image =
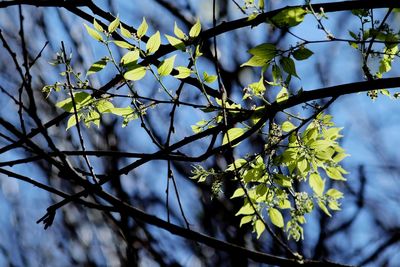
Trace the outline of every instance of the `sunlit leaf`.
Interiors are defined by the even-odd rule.
[[[228,143],[228,141],[230,142],[232,143],[233,141],[234,140],[244,134],[245,130],[246,129],[240,128],[232,128],[227,131],[227,132],[224,136],[223,140],[222,145],[224,145]],[[234,145],[232,146],[234,147],[238,145],[239,145],[240,142]],[[229,140],[228,140],[228,136],[229,136]]]
[[[331,167],[327,167],[326,170],[327,175],[332,179],[337,180],[346,181],[346,180],[342,175],[342,173],[337,169],[339,168]]]
[[[249,215],[251,216],[243,216],[241,219],[240,223],[240,227],[243,225],[248,223],[252,221],[253,216]]]
[[[86,75],[87,75],[87,76],[98,72],[105,68],[105,65],[106,67],[108,61],[106,60],[100,60],[96,62],[92,64],[92,65],[89,69]]]
[[[238,190],[237,188],[231,197],[231,199],[244,196],[245,194],[245,190],[244,192],[243,188],[238,188]]]
[[[283,87],[282,88],[278,94],[276,98],[276,102],[279,103],[286,101],[289,98],[287,88]]]
[[[93,110],[89,110],[91,111],[84,117],[84,122],[86,126],[86,127],[90,127],[91,123],[95,124],[98,128],[100,124],[100,115],[97,111]]]
[[[252,205],[248,203],[241,207],[241,209],[234,215],[238,216],[236,215],[251,215],[255,213],[255,212],[252,206],[250,206]]]
[[[255,95],[263,95],[266,89],[265,85],[264,84],[264,80],[262,76],[259,81],[255,83],[249,84],[248,87],[252,90]]]
[[[270,218],[272,223],[276,226],[280,228],[283,228],[284,226],[284,221],[283,217],[281,213],[278,209],[273,208],[269,208],[268,213],[268,214]]]
[[[104,30],[102,26],[98,23],[96,19],[93,20],[93,25],[96,30],[100,32],[104,32]]]
[[[343,197],[343,193],[336,189],[332,188],[330,189],[326,192],[326,196],[327,195],[335,199],[339,199]]]
[[[135,51],[131,51],[127,52],[121,59],[120,62],[123,66],[128,66],[136,63],[139,58],[139,54],[140,54],[139,50],[133,50]]]
[[[146,44],[146,51],[150,54],[155,53],[159,48],[161,44],[161,40],[160,33],[158,30],[156,33],[151,36]]]
[[[131,38],[133,37],[130,31],[122,26],[122,24],[120,24],[120,27],[121,35],[125,37],[126,38]]]
[[[323,212],[330,217],[332,216],[328,210],[326,206],[322,201],[318,201],[318,205]]]
[[[318,173],[312,173],[311,175],[310,173],[309,182],[310,186],[313,190],[318,196],[322,196],[324,189],[325,185],[325,181],[322,179]]]
[[[135,112],[133,108],[129,107],[121,108],[115,107],[111,107],[113,108],[109,108],[107,111],[113,114],[120,116],[126,116],[131,114]]]
[[[265,44],[261,44],[253,48],[248,51],[251,55],[256,56],[265,60],[265,62],[266,62],[272,59],[276,56],[278,52],[275,45],[267,43],[263,43]]]
[[[72,114],[69,118],[67,122],[67,125],[66,130],[67,130],[76,125],[77,121],[76,123],[76,118],[75,114]],[[81,116],[82,115],[78,113],[78,120],[80,121]]]
[[[73,94],[75,103],[78,112],[82,107],[83,107],[88,104],[92,101],[92,96],[89,94],[85,92],[78,92]],[[57,107],[61,108],[70,113],[73,113],[74,111],[72,99],[71,97],[57,103],[56,104]]]
[[[117,17],[109,24],[108,28],[108,32],[111,33],[115,31],[118,27],[120,24],[120,22],[119,17]]]
[[[217,80],[218,77],[215,75],[209,75],[207,72],[203,72],[203,81],[206,83],[212,83]]]
[[[192,72],[190,69],[182,66],[177,66],[179,67],[176,67],[177,72],[178,70],[178,74],[176,75],[174,75],[174,77],[180,79],[184,79],[190,76]]]
[[[174,24],[174,33],[179,39],[183,40],[186,36],[184,32],[179,28],[176,22]]]
[[[191,28],[189,32],[189,36],[192,38],[194,38],[198,36],[200,34],[201,30],[201,25],[200,20],[197,20],[196,22]]]
[[[289,132],[295,129],[297,127],[294,125],[289,121],[285,121],[282,125],[282,131],[287,132]]]
[[[228,171],[235,171],[235,167],[236,169],[241,167],[247,163],[249,163],[244,159],[238,159],[234,161],[234,165],[233,163],[228,165],[227,169],[225,170]]]
[[[254,226],[257,236],[257,238],[260,238],[261,234],[265,231],[265,226],[264,222],[258,219],[258,221],[257,219]]]
[[[267,60],[265,58],[257,56],[253,56],[246,62],[240,65],[240,67],[248,66],[253,67],[262,67],[267,64]]]
[[[84,25],[89,35],[93,38],[98,41],[102,41],[103,40],[101,34],[97,31],[85,24]]]
[[[334,160],[337,164],[338,163],[344,159],[345,158],[349,156],[348,154],[343,153],[339,153],[333,157],[333,162]]]
[[[131,68],[124,74],[124,78],[128,80],[136,81],[140,80],[145,76],[147,68],[140,65],[137,65]]]
[[[173,69],[176,56],[177,55],[174,55],[166,59],[162,62],[158,68],[158,72],[160,76],[165,76],[169,75],[172,71]]]
[[[165,36],[170,44],[176,48],[180,50],[184,50],[185,48],[185,44],[181,40],[174,37],[166,34]]]
[[[105,112],[110,112],[107,110],[114,108],[114,105],[109,101],[105,99],[104,99],[97,101],[95,105],[96,109],[97,107],[98,112],[102,113]]]
[[[115,43],[118,46],[122,48],[131,49],[135,48],[134,46],[129,43],[125,41],[118,40],[114,40],[111,42]]]
[[[301,7],[288,7],[290,8],[286,8],[275,15],[270,19],[275,26],[282,28],[292,27],[297,25],[303,22],[304,18],[307,13],[307,11]]]
[[[136,36],[140,39],[146,34],[148,29],[148,25],[145,18],[143,18],[142,22],[139,26],[137,30]]]
[[[262,10],[264,9],[265,5],[264,0],[259,0],[258,5],[259,9]]]

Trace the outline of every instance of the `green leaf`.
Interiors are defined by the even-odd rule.
[[[245,129],[241,128],[232,128],[230,129],[229,129],[225,135],[224,134],[222,145],[224,145],[228,143],[228,137],[229,135],[229,140],[231,143],[236,139],[245,133]],[[233,147],[238,146],[240,142],[232,146]]]
[[[287,100],[289,98],[287,89],[286,87],[282,87],[282,88],[278,94],[276,98],[276,102],[279,103],[283,102]]]
[[[133,50],[135,51],[130,51],[125,54],[121,59],[120,62],[123,66],[127,66],[134,65],[136,64],[140,54],[139,50]]]
[[[231,199],[244,196],[245,194],[245,190],[244,192],[243,188],[238,188],[238,190],[237,188],[231,197]]]
[[[264,116],[266,107],[264,106],[260,106],[256,108],[253,113],[251,117],[252,120],[255,125],[263,116]]]
[[[341,210],[340,205],[337,201],[338,200],[328,200],[328,207],[332,210],[336,211]]]
[[[263,10],[265,6],[264,0],[259,0],[258,6],[260,10]]]
[[[251,215],[255,213],[255,212],[253,208],[250,203],[248,203],[241,207],[241,208],[235,215],[235,216],[240,215]]]
[[[69,118],[67,122],[67,125],[66,130],[67,130],[76,125],[77,121],[76,123],[76,119],[75,114],[72,114]],[[78,119],[80,122],[81,116],[82,114],[78,113],[77,116],[78,114]]]
[[[122,116],[127,116],[132,114],[135,113],[134,109],[128,106],[129,107],[121,108],[113,107],[108,109],[107,112],[109,112],[115,115]]]
[[[111,33],[115,31],[118,27],[120,24],[120,22],[119,17],[117,17],[109,24],[108,28],[108,32]]]
[[[124,74],[124,78],[128,80],[136,81],[140,80],[145,76],[147,68],[140,65],[135,65],[135,66],[131,68]]]
[[[129,43],[125,41],[117,40],[113,40],[112,42],[118,46],[122,48],[131,49],[135,48],[134,46]]]
[[[312,173],[311,175],[310,173],[309,182],[310,186],[313,190],[318,196],[322,196],[325,186],[325,182],[320,176],[318,173]]]
[[[84,25],[89,35],[94,39],[98,41],[102,41],[103,40],[101,34],[87,25],[85,23]]]
[[[349,42],[349,45],[355,49],[358,49],[358,43],[353,42]]]
[[[86,75],[87,75],[87,76],[98,72],[105,68],[106,65],[108,61],[103,59],[101,60],[100,60],[92,64],[92,65],[89,69]]]
[[[302,61],[300,60],[305,60],[312,56],[314,53],[310,50],[304,47],[300,47],[300,48],[294,51],[293,53],[293,57],[297,60]]]
[[[276,83],[280,82],[282,80],[282,76],[280,68],[275,64],[272,67],[272,72],[273,82]]]
[[[276,174],[274,175],[274,179],[280,186],[287,187],[292,187],[292,182],[291,178],[281,174]]]
[[[299,171],[301,176],[304,177],[305,177],[306,173],[309,169],[309,165],[307,160],[305,159],[307,158],[302,157],[297,163],[297,168]]]
[[[326,206],[323,202],[319,200],[318,203],[318,205],[323,212],[330,217],[331,217],[331,215]]]
[[[109,101],[105,99],[103,99],[98,101],[97,101],[95,105],[96,108],[99,113],[110,112],[107,110],[114,108],[114,105]]]
[[[196,45],[195,54],[195,59],[196,59],[204,54],[201,52],[200,45]]]
[[[151,54],[156,52],[159,48],[161,44],[161,40],[160,33],[158,30],[156,33],[151,36],[146,44],[146,49],[147,53]]]
[[[265,166],[264,162],[261,161],[260,163],[255,166],[255,167],[248,170],[243,174],[243,179],[246,183],[250,182],[254,182],[259,181],[264,177],[265,173]]]
[[[290,7],[281,11],[270,19],[274,25],[280,28],[286,28],[295,26],[299,24],[303,21],[306,14],[308,14],[306,10],[300,7]]]
[[[252,13],[248,16],[247,21],[250,21],[256,19],[258,17],[259,13],[255,12]]]
[[[243,225],[248,223],[252,221],[253,216],[249,215],[251,216],[246,216],[242,217],[241,221],[240,222],[240,227]]]
[[[100,32],[104,32],[104,30],[102,26],[98,23],[96,19],[93,20],[93,25],[96,30]]]
[[[285,72],[298,78],[300,77],[297,74],[295,64],[293,60],[291,58],[287,57],[282,57],[279,62],[282,67],[282,68]]]
[[[133,37],[130,31],[122,26],[122,24],[120,24],[120,29],[122,36],[124,36],[126,38],[131,38]]]
[[[389,91],[390,90],[385,89],[382,89],[378,91],[380,92],[380,93],[386,96],[391,97],[391,95]]]
[[[174,33],[178,38],[182,40],[185,39],[186,35],[178,26],[176,22],[174,24]]]
[[[206,83],[212,83],[217,80],[218,77],[215,75],[210,75],[206,72],[204,70],[203,75],[203,81]]]
[[[340,133],[340,131],[344,128],[334,127],[333,128],[325,129],[323,129],[323,135],[326,139],[333,140],[333,141],[338,139],[339,138],[343,136]]]
[[[182,66],[178,66],[179,67],[176,67],[177,72],[178,70],[178,74],[176,75],[174,75],[174,77],[180,79],[184,79],[190,76],[191,74],[191,70],[188,68]]]
[[[185,50],[185,45],[182,40],[176,38],[172,36],[166,34],[165,36],[170,44],[176,48],[180,50]]]
[[[311,147],[309,148],[315,149],[313,150],[320,151],[325,150],[334,144],[334,141],[328,140],[317,140],[308,145]]]
[[[291,209],[291,202],[288,200],[286,199],[282,199],[284,200],[280,200],[279,203],[279,208],[282,209]]]
[[[247,162],[247,160],[243,159],[238,159],[234,161],[234,165],[233,163],[228,165],[227,169],[225,170],[228,171],[235,171],[235,167],[238,168],[239,168],[246,164]]]
[[[92,101],[92,96],[89,94],[85,92],[80,92],[76,93],[73,93],[74,99],[76,106],[78,112],[82,107],[83,107],[88,104]],[[56,104],[57,107],[61,108],[70,113],[73,113],[74,111],[72,100],[72,98],[71,97],[57,103]]]
[[[176,57],[176,55],[174,55],[166,59],[162,62],[158,68],[158,72],[160,76],[165,76],[169,75],[172,71],[174,66],[174,62]]]
[[[249,84],[248,87],[252,90],[255,95],[259,95],[259,96],[263,95],[266,90],[266,88],[264,84],[263,77],[261,77],[259,81],[255,83]]]
[[[100,124],[100,115],[97,111],[93,110],[91,110],[84,118],[84,122],[86,126],[86,127],[90,127],[91,123],[95,124],[98,128]]]
[[[282,215],[280,211],[274,208],[270,208],[268,211],[268,214],[270,218],[272,223],[276,226],[280,228],[283,228],[284,226],[284,220]]]
[[[254,227],[257,235],[257,239],[259,239],[261,235],[265,230],[265,225],[263,221],[258,219],[259,220],[256,220]]]
[[[338,168],[332,167],[327,167],[326,170],[326,172],[328,176],[329,177],[334,180],[338,180],[345,181],[347,180],[342,176],[342,174],[339,170]]]
[[[326,196],[327,195],[335,199],[338,199],[343,198],[343,193],[336,189],[332,188],[330,189],[326,192]]]
[[[297,127],[294,125],[289,121],[285,121],[284,123],[283,121],[282,127],[282,131],[287,132],[289,132],[295,129]]]
[[[355,40],[359,40],[359,37],[357,36],[358,35],[353,32],[349,30],[348,32],[351,37]]]
[[[338,163],[344,159],[345,158],[349,156],[348,154],[343,153],[340,153],[336,154],[333,158],[333,162],[334,160],[337,164]]]
[[[267,64],[267,60],[265,58],[257,56],[253,56],[246,62],[240,65],[240,67],[248,66],[253,67],[262,67],[266,65]]]
[[[189,32],[189,36],[192,38],[195,38],[196,37],[200,34],[201,30],[201,24],[199,20],[197,20],[197,21],[191,28]]]
[[[278,52],[275,45],[267,43],[263,43],[265,44],[261,44],[253,48],[248,51],[251,55],[259,57],[264,59],[266,63],[268,61],[269,61],[274,58],[277,54]]]
[[[145,18],[143,18],[142,22],[139,26],[137,30],[137,34],[136,32],[138,38],[141,39],[146,33],[148,29],[148,25]]]

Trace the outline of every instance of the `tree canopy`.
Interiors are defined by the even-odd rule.
[[[263,264],[275,266],[396,266],[400,261],[397,255],[399,237],[398,208],[398,154],[393,144],[398,140],[385,127],[398,127],[397,100],[400,96],[397,58],[400,54],[399,3],[395,1],[336,1],[321,3],[314,1],[277,1],[249,0],[171,1],[163,0],[126,2],[122,1],[59,0],[47,1],[0,1],[1,72],[0,166],[3,209],[14,218],[0,223],[6,228],[4,242],[0,241],[1,261],[11,266],[66,266],[70,265],[123,266],[256,266]],[[361,146],[363,136],[370,137],[366,153]],[[365,111],[360,110],[360,103],[368,107]]]

